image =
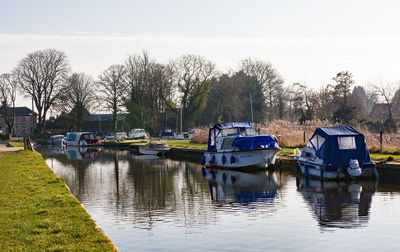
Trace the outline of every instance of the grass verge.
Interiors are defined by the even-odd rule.
[[[0,153],[0,251],[10,250],[17,251],[27,250],[32,251],[54,250],[113,251],[117,250],[112,243],[96,225],[94,221],[68,189],[62,179],[57,177],[47,165],[39,153],[27,151]]]
[[[22,142],[20,142],[10,141],[9,144],[14,147],[24,147],[24,143]]]
[[[167,143],[169,147],[178,148],[196,149],[207,149],[207,144],[195,143],[190,142],[190,140],[161,140],[166,143]]]

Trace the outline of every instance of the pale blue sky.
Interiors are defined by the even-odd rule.
[[[279,37],[391,37],[399,35],[399,19],[400,1],[395,1],[341,0],[335,1],[329,0],[283,0],[279,1],[257,0],[250,1],[226,0],[170,0],[160,1],[150,0],[144,1],[112,0],[71,0],[67,1],[55,0],[15,0],[9,1],[1,0],[0,17],[0,33],[17,34],[62,34],[78,32],[98,34],[123,34],[127,35],[146,34],[189,36],[236,36]]]
[[[72,66],[72,71],[86,72],[96,77],[111,64],[122,63],[127,56],[145,50],[154,58],[164,63],[185,53],[200,54],[216,63],[219,70],[235,69],[241,59],[252,57],[272,63],[288,84],[300,81],[316,89],[329,82],[336,73],[343,70],[352,71],[357,85],[365,85],[378,79],[396,85],[400,79],[400,45],[400,1],[352,1],[298,0],[264,1],[212,0],[192,1],[188,0],[150,1],[111,1],[99,0],[95,1],[73,0],[68,1],[54,0],[6,1],[0,0],[0,73],[10,72],[27,53],[44,48],[55,48],[65,51]]]

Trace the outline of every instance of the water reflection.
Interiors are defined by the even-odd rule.
[[[376,182],[371,180],[347,182],[325,181],[315,180],[304,177],[298,178],[297,176],[298,190],[308,204],[319,224],[323,229],[330,228],[355,228],[365,226],[368,221],[372,198],[377,186]]]
[[[294,167],[283,167],[282,171],[245,172],[226,170],[206,170],[196,163],[160,158],[156,156],[139,156],[120,150],[91,148],[85,149],[75,149],[72,155],[66,150],[44,148],[40,150],[49,165],[59,177],[63,177],[73,193],[83,204],[98,224],[113,241],[121,251],[142,251],[146,250],[161,251],[184,251],[196,249],[202,251],[215,249],[235,251],[247,250],[250,243],[253,250],[264,251],[267,245],[274,250],[302,250],[305,241],[325,240],[312,246],[317,250],[329,247],[336,248],[336,244],[345,244],[352,250],[357,247],[356,241],[362,239],[365,246],[373,246],[366,237],[375,237],[378,228],[381,241],[390,241],[389,236],[396,232],[384,232],[398,227],[392,220],[400,218],[398,211],[391,211],[391,215],[386,216],[386,211],[400,205],[400,194],[387,192],[399,192],[398,180],[393,184],[379,183],[378,193],[374,181],[366,181],[349,183],[327,182],[321,184],[319,180],[305,180],[295,176]],[[348,236],[351,228],[361,228],[356,232],[351,232],[353,239],[342,241],[344,236]],[[375,218],[369,219],[372,210]],[[389,204],[394,204],[391,208],[385,206]],[[291,242],[281,242],[289,238]]]
[[[213,170],[202,168],[202,176],[209,181],[209,185],[211,198],[214,202],[220,205],[236,203],[247,205],[253,202],[263,202],[267,200],[276,198],[278,194],[279,184],[275,173],[266,171],[255,173],[249,173],[237,171],[225,170]]]

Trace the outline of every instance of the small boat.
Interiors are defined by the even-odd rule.
[[[348,126],[342,126],[338,127],[322,127],[316,129],[307,146],[303,148],[295,157],[296,161],[296,168],[300,167],[303,174],[321,178],[322,179],[353,178],[369,177],[378,176],[375,164],[371,161],[368,149],[366,144],[364,135],[353,128]]]
[[[52,135],[49,140],[49,144],[53,146],[63,146],[64,144],[64,136],[62,135]]]
[[[163,155],[169,149],[167,144],[162,142],[153,142],[155,143],[150,143],[142,147],[139,147],[139,152],[140,154],[149,155]]]
[[[210,167],[235,168],[248,168],[252,167],[265,168],[269,166],[274,165],[276,156],[280,149],[278,141],[274,135],[267,134],[263,135],[257,135],[255,130],[252,126],[250,122],[230,122],[232,123],[217,124],[209,130],[208,148],[202,157],[201,164]]]
[[[66,142],[66,146],[73,146],[82,147],[93,146],[97,146],[101,145],[101,144],[96,135],[92,132],[69,132],[68,134],[67,132]]]

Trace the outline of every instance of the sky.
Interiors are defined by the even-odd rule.
[[[116,63],[123,63],[127,56],[146,50],[152,58],[165,63],[184,54],[199,54],[214,62],[219,70],[224,71],[237,69],[239,61],[246,58],[256,58],[270,63],[281,75],[288,85],[294,82],[302,82],[317,90],[323,85],[332,82],[332,77],[339,71],[347,70],[353,73],[356,85],[366,85],[380,80],[397,86],[400,79],[400,28],[400,1],[363,1],[287,0],[283,1],[255,0],[240,1],[236,0],[200,1],[184,0],[154,1],[101,0],[93,1],[16,0],[10,1],[0,0],[0,73],[10,72],[26,54],[39,49],[54,48],[65,52],[74,72],[86,72],[96,77],[109,66]],[[18,103],[23,105],[24,101],[20,96]]]

